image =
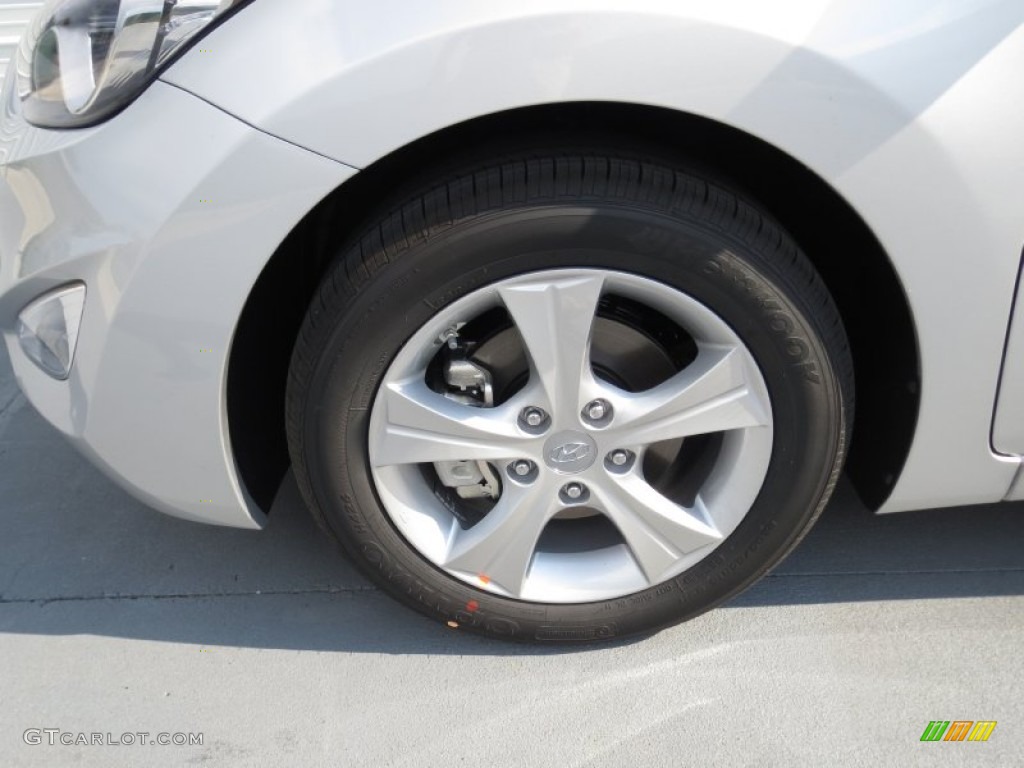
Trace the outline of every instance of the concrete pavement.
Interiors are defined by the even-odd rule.
[[[591,650],[541,651],[479,639],[429,623],[371,588],[320,538],[289,479],[281,490],[267,530],[259,533],[210,528],[166,518],[137,503],[97,472],[34,413],[13,385],[6,354],[0,357],[0,766],[243,765],[421,766],[940,765],[1014,765],[1024,756],[1024,654],[1024,505],[1009,505],[874,517],[844,488],[812,534],[776,572],[730,605],[648,639]],[[203,746],[47,746],[24,744],[24,731],[35,728],[75,733],[202,732]],[[929,720],[997,720],[988,743],[920,743]]]

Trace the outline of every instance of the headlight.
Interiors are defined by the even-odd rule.
[[[24,118],[35,125],[53,128],[83,127],[106,119],[135,99],[171,60],[213,22],[249,0],[49,0],[38,14],[21,42],[17,57],[17,93],[22,102]]]

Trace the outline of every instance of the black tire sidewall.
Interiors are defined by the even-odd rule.
[[[316,361],[302,393],[300,448],[308,491],[332,533],[360,567],[389,592],[419,610],[457,626],[518,639],[587,641],[652,630],[693,616],[725,600],[761,575],[786,553],[818,513],[838,473],[837,459],[845,436],[842,395],[811,299],[800,290],[797,271],[767,257],[744,238],[703,219],[607,203],[524,207],[473,217],[412,244],[365,279],[343,313],[322,323],[310,351]],[[708,306],[734,329],[756,359],[769,389],[775,429],[771,464],[757,500],[736,530],[706,558],[675,579],[623,598],[576,605],[531,603],[499,597],[452,578],[418,554],[392,524],[374,488],[367,453],[368,422],[374,398],[390,364],[405,342],[445,305],[491,283],[529,272],[559,268],[592,268],[630,272],[668,284]]]

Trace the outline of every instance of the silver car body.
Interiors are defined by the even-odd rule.
[[[532,105],[593,101],[656,106],[710,119],[766,141],[814,172],[859,214],[883,246],[904,289],[916,328],[921,388],[916,430],[902,469],[880,512],[1024,498],[1024,319],[1012,311],[1024,237],[1024,8],[1018,0],[792,0],[783,9],[757,0],[523,0],[513,3],[310,0],[301,4],[256,0],[193,47],[122,113],[97,127],[59,132],[26,124],[8,76],[0,110],[0,323],[19,383],[36,408],[124,487],[153,506],[182,518],[240,527],[261,527],[266,517],[247,494],[233,455],[225,401],[229,358],[240,313],[261,272],[286,236],[319,201],[370,165],[425,136],[478,117]],[[87,285],[85,311],[72,373],[66,382],[52,379],[25,358],[13,333],[18,313],[37,296],[73,280]]]

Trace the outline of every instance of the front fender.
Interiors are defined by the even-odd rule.
[[[696,114],[745,131],[779,148],[821,176],[863,217],[889,254],[906,292],[920,335],[922,390],[917,433],[903,472],[882,511],[1002,499],[1020,460],[996,456],[990,447],[989,430],[1024,226],[1024,87],[1024,6],[1017,0],[792,0],[783,10],[759,0],[524,0],[514,4],[451,0],[418,5],[402,1],[308,0],[300,5],[256,0],[170,69],[163,78],[208,100],[267,132],[354,167],[365,167],[419,138],[474,118],[524,106],[572,101],[611,101],[652,105]]]

